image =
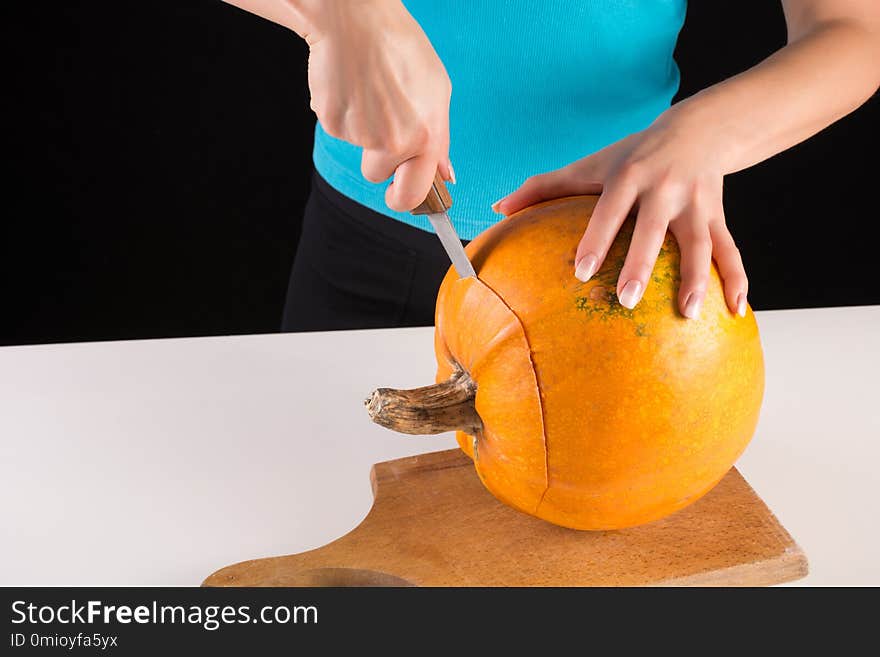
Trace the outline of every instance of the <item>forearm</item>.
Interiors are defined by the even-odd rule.
[[[840,20],[825,22],[790,40],[788,45],[752,69],[711,87],[674,106],[670,111],[671,118],[687,132],[692,128],[698,133],[712,132],[710,143],[714,144],[718,168],[725,174],[741,170],[766,159],[806,139],[852,111],[868,99],[880,86],[880,34],[857,22]]]

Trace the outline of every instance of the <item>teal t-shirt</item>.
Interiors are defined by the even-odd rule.
[[[559,168],[647,126],[668,107],[679,85],[679,72],[672,55],[685,14],[687,0],[403,0],[406,7],[423,28],[447,70],[452,83],[450,114],[450,154],[458,183],[450,188],[454,202],[449,214],[461,238],[471,239],[500,219],[489,207],[493,202],[517,188],[528,176]],[[360,172],[361,148],[329,136],[318,124],[313,156],[316,169],[337,191],[374,210],[425,230],[431,229],[426,217],[394,212],[386,207],[383,196],[389,181],[379,185],[365,181]]]

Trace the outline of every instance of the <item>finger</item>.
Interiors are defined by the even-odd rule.
[[[447,158],[446,162],[444,167],[441,167],[441,173],[444,179],[445,180],[453,184],[457,183],[454,169],[451,160]]]
[[[712,260],[712,243],[707,224],[694,215],[671,223],[670,229],[676,237],[681,254],[680,268],[681,278],[678,301],[680,312],[688,319],[698,319],[707,290]]]
[[[642,298],[653,270],[658,255],[665,238],[668,225],[668,207],[656,195],[647,199],[639,208],[635,227],[624,264],[618,279],[617,292],[619,303],[629,309],[634,308]]]
[[[431,188],[438,166],[438,160],[435,156],[421,155],[402,162],[397,168],[392,182],[387,188],[385,197],[386,203],[390,209],[401,212],[407,212],[413,209],[423,202]]]
[[[440,133],[442,137],[437,147],[437,152],[443,154],[438,159],[439,163],[438,168],[442,178],[446,181],[455,184],[456,182],[455,172],[452,165],[451,158],[449,154],[450,148],[450,139],[448,121],[442,125]]]
[[[575,277],[584,282],[588,281],[601,266],[614,239],[637,199],[637,187],[624,182],[611,182],[603,192],[594,208],[586,230],[577,247],[575,258]]]
[[[437,168],[443,180],[447,182],[456,183],[455,172],[449,154],[449,138],[447,129],[445,140],[442,140],[437,148],[437,152],[444,154],[438,158],[438,164]]]
[[[730,310],[744,318],[747,307],[748,281],[740,253],[723,219],[710,224],[709,229],[713,247],[713,255],[718,267],[724,286],[725,299]]]
[[[365,148],[362,153],[361,166],[361,171],[364,178],[369,181],[375,183],[380,183],[390,178],[402,160],[387,151],[370,149]]]
[[[514,213],[521,209],[542,201],[577,194],[596,194],[601,192],[602,187],[601,183],[592,180],[581,171],[576,172],[573,168],[565,167],[558,170],[530,177],[516,191],[494,203],[491,208],[496,212],[506,215]]]

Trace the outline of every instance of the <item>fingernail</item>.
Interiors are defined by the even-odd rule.
[[[593,254],[587,254],[577,263],[575,271],[575,277],[582,282],[588,282],[595,272],[598,261],[597,257]]]
[[[450,179],[451,184],[456,184],[456,178],[453,166],[452,165],[451,161],[448,162],[448,167]]]
[[[684,316],[690,319],[698,319],[700,314],[702,300],[702,296],[698,293],[690,293],[685,304],[684,313],[683,311]]]
[[[745,293],[741,293],[737,299],[737,314],[741,317],[745,317],[747,308],[747,304],[746,297]]]
[[[637,280],[630,280],[625,285],[618,295],[618,297],[620,304],[628,309],[633,309],[640,299],[642,290],[642,283]]]
[[[496,201],[491,205],[491,209],[496,213],[500,213],[500,205],[504,199],[505,198],[503,198]]]

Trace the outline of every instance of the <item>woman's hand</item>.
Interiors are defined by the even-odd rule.
[[[309,80],[312,107],[325,130],[333,136],[364,148],[361,171],[366,179],[378,183],[395,176],[386,193],[386,203],[393,210],[408,211],[420,204],[426,197],[438,168],[445,179],[455,181],[449,157],[449,107],[451,84],[445,69],[424,32],[398,0],[353,0],[349,2],[325,2],[312,20],[312,28],[306,36],[310,49]]]
[[[582,281],[588,281],[600,267],[621,226],[633,208],[637,208],[634,233],[617,285],[617,296],[623,307],[632,308],[639,302],[650,280],[654,265],[668,229],[677,239],[681,253],[681,283],[678,302],[683,316],[694,319],[698,318],[707,287],[713,256],[723,280],[726,302],[732,312],[745,315],[748,282],[739,252],[726,226],[722,202],[723,164],[714,157],[718,151],[711,124],[687,121],[675,106],[662,115],[648,128],[561,169],[529,178],[519,189],[492,205],[496,212],[510,214],[537,202],[568,195],[601,193],[587,229],[577,248],[574,275]]]
[[[761,161],[805,139],[855,109],[876,92],[880,83],[880,4],[874,0],[783,0],[788,32],[788,44],[755,67],[708,88],[670,108],[647,129],[557,171],[531,178],[517,191],[492,206],[506,215],[540,200],[578,193],[603,193],[576,253],[576,277],[586,281],[598,269],[627,214],[637,206],[636,229],[616,288],[621,304],[632,309],[644,292],[667,228],[675,235],[682,252],[679,306],[685,317],[698,317],[713,255],[723,279],[726,301],[731,311],[745,314],[747,283],[740,256],[726,225],[722,205],[722,177]]]

